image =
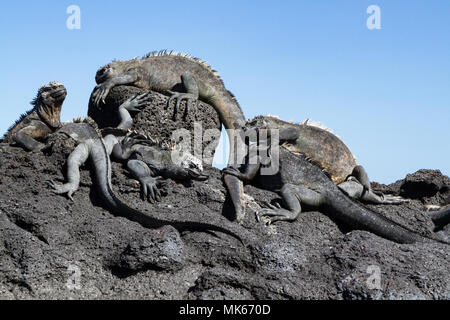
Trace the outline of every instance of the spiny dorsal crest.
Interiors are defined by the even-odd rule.
[[[153,51],[143,56],[142,59],[143,60],[147,58],[153,57],[172,56],[176,56],[185,58],[200,64],[202,65],[214,73],[216,77],[220,79],[220,76],[217,71],[212,68],[207,62],[199,58],[191,56],[190,54],[177,52],[173,50],[169,50],[165,49],[166,50],[154,51]]]
[[[169,50],[165,49],[166,50],[154,51],[153,51],[143,56],[141,59],[142,60],[153,57],[174,56],[182,57],[188,59],[201,65],[207,69],[220,81],[224,88],[225,86],[218,72],[214,69],[205,61],[199,58],[193,56],[189,54],[177,52],[173,50]],[[233,100],[237,103],[236,97],[235,97],[233,93],[227,90]]]
[[[309,126],[316,127],[329,132],[332,133],[332,130],[321,123],[319,122],[308,119],[307,119],[303,121],[298,124],[303,125]]]
[[[89,124],[90,126],[94,128],[98,135],[101,136],[101,131],[98,126],[94,119],[92,119],[92,118],[88,116],[84,118],[82,122],[83,123]]]

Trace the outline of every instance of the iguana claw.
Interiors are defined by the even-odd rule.
[[[157,201],[161,201],[161,195],[159,190],[157,187],[158,180],[162,177],[158,177],[154,178],[149,176],[145,177],[144,177],[139,180],[141,188],[141,197],[145,202],[146,198],[150,203],[154,204],[156,200]]]
[[[57,194],[66,194],[69,199],[74,202],[74,200],[72,196],[73,194],[77,189],[73,185],[69,183],[61,185],[58,184],[52,180],[47,180],[47,185],[52,188],[54,193]]]
[[[100,102],[100,101],[104,104],[105,104],[105,100],[107,96],[112,88],[112,86],[106,82],[98,85],[97,85],[93,94],[94,102],[94,104],[98,106]]]
[[[265,224],[268,226],[275,222],[280,221],[291,221],[295,219],[293,213],[288,210],[284,209],[277,201],[274,205],[264,201],[264,205],[267,207],[260,210],[256,213],[257,221],[261,223],[262,217],[266,218]]]
[[[183,99],[186,99],[187,101],[184,117],[185,120],[187,116],[187,115],[190,111],[192,103],[196,101],[196,97],[193,95],[189,93],[183,93],[175,92],[168,90],[167,92],[172,95],[171,96],[167,103],[166,109],[169,107],[171,102],[176,99],[176,104],[174,108],[174,113],[173,118],[174,122],[177,118],[177,116],[178,110]]]
[[[140,111],[150,103],[154,99],[150,96],[150,92],[147,92],[143,94],[137,94],[127,99],[122,105],[125,109],[129,111],[138,112]]]

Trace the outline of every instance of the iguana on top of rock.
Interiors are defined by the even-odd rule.
[[[278,192],[283,199],[284,207],[268,204],[269,208],[262,209],[257,214],[258,218],[267,217],[270,223],[278,221],[294,221],[305,207],[323,210],[337,220],[355,229],[365,230],[399,243],[406,243],[434,241],[450,244],[443,234],[434,234],[429,238],[423,236],[406,228],[387,218],[353,201],[339,189],[327,175],[317,166],[313,164],[302,154],[295,154],[282,145],[279,149],[279,160],[274,156],[270,147],[267,154],[270,161],[262,160],[260,155],[254,156],[252,160],[247,162],[242,172],[234,168],[227,168],[223,170],[228,174],[233,175],[240,179],[250,182],[256,186],[273,191]],[[265,166],[269,166],[271,161],[279,161],[278,169],[272,174],[262,174],[260,170]],[[287,139],[294,136],[292,130],[283,128],[279,135]],[[286,130],[291,130],[286,134]]]
[[[3,139],[4,143],[14,143],[24,148],[29,151],[40,151],[44,149],[45,145],[38,141],[44,141],[52,133],[61,126],[60,119],[61,108],[67,94],[65,87],[61,83],[55,82],[52,82],[40,88],[35,99],[30,103],[34,106],[31,110],[25,113],[16,121],[14,125],[9,128]]]
[[[169,105],[173,98],[177,100],[175,107],[175,116],[183,98],[187,100],[186,113],[188,112],[191,105],[195,100],[199,99],[212,105],[218,113],[221,121],[226,129],[233,129],[240,130],[244,128],[246,120],[240,107],[233,94],[226,89],[223,82],[217,72],[210,67],[206,62],[188,55],[165,50],[158,52],[153,52],[140,59],[134,59],[126,61],[114,61],[98,70],[96,76],[97,86],[93,93],[94,102],[98,104],[105,99],[111,89],[118,85],[132,85],[144,89],[162,92],[170,92],[172,95],[168,102]],[[229,132],[231,150],[235,149],[234,139]],[[186,93],[174,92],[172,90],[180,91],[186,89]]]
[[[94,121],[88,118],[84,122],[66,124],[59,132],[69,136],[79,143],[75,149],[70,155],[67,162],[67,184],[59,185],[52,181],[48,181],[56,194],[67,194],[72,200],[72,194],[78,189],[80,181],[79,168],[89,157],[95,171],[96,181],[101,195],[111,211],[116,214],[122,216],[139,223],[145,227],[155,228],[170,224],[179,230],[211,230],[221,232],[242,240],[237,234],[226,228],[233,225],[222,218],[218,226],[200,221],[189,221],[165,220],[153,217],[146,213],[132,208],[123,202],[117,197],[112,188],[110,154],[121,160],[127,160],[136,152],[144,154],[145,150],[133,147],[142,147],[148,143],[138,135],[134,137],[129,134],[123,134],[132,124],[128,111],[135,111],[146,103],[146,94],[128,99],[119,109],[121,123],[117,129],[103,129],[103,132],[115,132],[115,134],[108,134],[103,138]],[[158,150],[154,148],[146,153],[146,160],[151,164],[150,168],[143,162],[139,160],[128,160],[128,168],[134,177],[141,182],[141,194],[152,202],[160,197],[156,184],[157,180],[153,175],[158,174],[177,179],[189,179],[204,180],[208,178],[195,170],[196,164],[188,155],[179,157],[177,163],[173,162],[169,154],[171,150]]]

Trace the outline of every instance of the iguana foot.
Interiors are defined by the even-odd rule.
[[[382,203],[380,204],[400,204],[410,202],[408,199],[402,198],[401,196],[397,196],[385,194],[380,193],[382,194],[377,195],[381,198]],[[364,201],[364,197],[363,195],[363,199]]]
[[[149,146],[154,145],[154,142],[149,140],[148,138],[140,134],[128,133],[122,141],[118,144],[114,145],[113,150],[113,155],[118,159],[126,160],[130,158],[130,156],[134,153],[140,154],[142,156],[141,152],[132,148],[137,145],[144,146]]]
[[[139,112],[140,111],[153,101],[153,99],[150,95],[151,92],[147,92],[143,94],[137,94],[127,99],[120,107],[122,107],[129,111],[135,112]]]
[[[74,200],[72,196],[73,194],[77,189],[78,188],[74,185],[70,183],[68,183],[61,185],[58,184],[52,180],[48,180],[47,183],[53,190],[54,193],[57,194],[67,194],[67,196],[71,201],[75,201]]]
[[[105,100],[110,91],[113,87],[109,82],[105,82],[100,84],[95,87],[93,95],[94,103],[97,107],[101,101],[104,105],[105,104]]]
[[[166,91],[171,94],[171,96],[168,101],[167,104],[166,109],[169,107],[172,100],[176,100],[176,105],[175,103],[173,119],[175,121],[177,118],[177,114],[181,103],[183,99],[186,99],[187,101],[186,107],[184,115],[184,120],[190,111],[190,109],[192,105],[197,99],[197,98],[194,94],[186,93],[182,93],[170,91]]]
[[[141,188],[141,196],[142,200],[146,200],[153,204],[157,201],[161,201],[161,195],[159,190],[157,187],[158,180],[162,177],[158,177],[154,178],[149,176],[145,177],[143,177],[139,179],[140,184]]]
[[[267,208],[263,208],[256,213],[256,217],[258,222],[264,221],[266,225],[270,225],[278,221],[295,221],[298,215],[292,212],[281,207],[281,206],[278,202],[274,205],[266,203]]]

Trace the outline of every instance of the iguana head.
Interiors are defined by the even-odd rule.
[[[119,73],[112,63],[110,63],[100,68],[97,72],[95,78],[97,84],[99,84],[105,82],[105,81],[118,75]]]
[[[172,153],[172,160],[174,164],[186,170],[186,174],[187,174],[186,178],[188,178],[192,180],[203,181],[207,180],[209,177],[203,173],[203,165],[201,160],[194,156],[190,152],[186,152],[178,150],[174,153]]]
[[[57,128],[61,127],[60,117],[61,111],[62,106],[67,94],[66,88],[61,83],[57,82],[50,82],[50,83],[40,88],[36,97],[31,103],[36,109],[39,115],[46,124],[53,128]]]
[[[110,79],[126,72],[131,69],[135,67],[138,60],[134,59],[130,60],[124,61],[119,60],[115,60],[112,62],[100,68],[97,72],[95,78],[97,84],[100,84]]]
[[[247,134],[254,132],[261,138],[260,132],[265,129],[267,133],[267,138],[270,138],[275,130],[278,130],[279,137],[280,143],[288,141],[296,140],[298,138],[299,134],[295,128],[293,123],[286,122],[281,120],[275,116],[258,116],[253,119],[248,121],[246,125],[246,129]],[[250,141],[255,142],[251,139],[250,137]]]

